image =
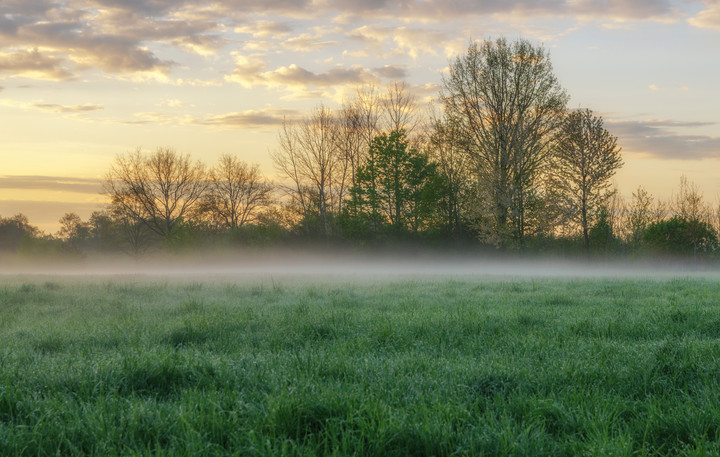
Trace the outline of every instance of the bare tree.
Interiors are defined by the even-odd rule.
[[[540,177],[551,149],[551,143],[568,98],[554,75],[548,54],[540,47],[536,47],[524,39],[509,44],[504,38],[493,42],[471,43],[466,54],[451,61],[449,75],[443,79],[442,99],[447,116],[456,123],[465,139],[478,179],[477,189],[484,189],[491,208],[491,231],[499,244],[506,244],[509,240],[521,245],[531,226],[532,208],[537,199],[541,182]]]
[[[428,154],[438,165],[438,169],[447,184],[447,194],[446,217],[448,226],[457,236],[463,232],[464,215],[463,206],[466,195],[470,188],[471,175],[468,171],[468,162],[467,147],[463,140],[463,136],[459,130],[459,126],[451,120],[445,119],[435,119],[432,124],[432,128],[427,143]]]
[[[367,151],[372,143],[373,139],[377,136],[381,129],[382,121],[382,101],[377,89],[374,85],[365,85],[358,90],[352,103],[359,116],[360,123],[361,135],[363,141],[362,150]]]
[[[617,145],[617,139],[604,128],[602,117],[595,116],[590,109],[572,111],[567,114],[557,137],[556,153],[554,159],[554,178],[551,185],[560,191],[566,202],[570,219],[579,224],[582,231],[585,250],[589,255],[589,229],[593,222],[597,212],[610,196],[611,178],[622,165],[620,149]]]
[[[110,197],[114,212],[131,223],[138,222],[166,240],[171,239],[180,224],[197,206],[207,187],[207,182],[204,166],[200,163],[191,163],[189,156],[179,154],[170,148],[158,148],[154,153],[146,154],[139,149],[132,153],[117,156],[103,183],[104,193]]]
[[[305,220],[306,229],[310,229],[310,219],[317,216],[319,233],[325,236],[330,235],[333,218],[333,209],[340,206],[344,185],[345,173],[337,166],[342,165],[335,135],[336,121],[330,110],[321,105],[308,117],[295,124],[285,123],[280,133],[279,149],[272,154],[277,169],[289,179],[292,184],[286,188],[300,206]]]
[[[343,188],[342,196],[346,195],[344,189],[355,186],[355,179],[358,167],[362,165],[366,159],[372,141],[379,132],[382,118],[383,101],[380,97],[375,86],[366,84],[357,90],[355,97],[345,102],[336,115],[335,141],[340,155],[341,166],[346,179],[342,180]]]
[[[272,186],[261,177],[258,164],[250,165],[228,154],[220,157],[218,164],[209,172],[209,186],[202,207],[203,212],[209,213],[213,219],[230,229],[235,229],[255,220],[259,210],[268,205],[271,199]]]
[[[409,138],[413,133],[419,124],[420,120],[417,109],[416,99],[405,82],[397,82],[397,81],[387,87],[386,93],[382,101],[382,105],[386,127],[387,131],[405,131]]]
[[[364,140],[363,122],[361,110],[352,103],[345,103],[337,115],[336,142],[338,149],[342,155],[342,159],[346,164],[351,187],[355,185],[355,177],[357,169],[362,162],[367,151],[367,146]]]
[[[686,176],[681,176],[679,192],[671,197],[670,207],[675,216],[684,220],[696,220],[702,222],[710,222],[710,216],[711,210],[705,202],[702,194],[695,183],[689,181]]]
[[[147,250],[153,241],[153,233],[143,221],[140,217],[143,212],[141,203],[129,194],[118,194],[113,196],[108,211],[115,223],[117,224],[123,243],[121,243],[121,249],[131,255],[138,256]]]
[[[629,245],[636,248],[642,244],[642,239],[646,229],[651,224],[663,219],[665,211],[664,203],[652,195],[643,187],[639,186],[636,191],[632,193],[632,199],[625,212],[625,238]]]

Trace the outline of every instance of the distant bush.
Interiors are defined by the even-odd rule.
[[[718,241],[716,232],[708,223],[695,219],[685,219],[676,217],[667,220],[663,220],[650,224],[643,235],[643,242],[646,249],[652,253],[684,256],[710,253],[717,247]]]

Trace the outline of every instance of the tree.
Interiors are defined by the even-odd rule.
[[[332,233],[335,213],[341,211],[348,179],[348,169],[345,164],[335,136],[336,120],[329,109],[320,106],[310,116],[295,124],[284,123],[279,136],[279,149],[272,154],[276,168],[289,179],[291,184],[284,187],[300,208],[306,232],[316,232],[327,237]],[[317,224],[310,224],[313,219],[317,219]]]
[[[71,212],[63,215],[59,221],[61,227],[58,231],[56,236],[65,243],[65,245],[74,250],[80,250],[82,246],[87,243],[91,235],[89,223],[82,221],[81,217],[75,213]]]
[[[37,238],[42,236],[38,228],[30,224],[28,218],[23,213],[19,213],[11,217],[0,218],[0,251],[17,251],[23,241]]]
[[[445,199],[438,209],[443,213],[447,232],[457,237],[462,235],[464,231],[464,217],[463,204],[469,190],[471,177],[468,171],[468,157],[466,153],[467,148],[457,124],[447,119],[434,119],[427,144],[428,154],[437,164],[439,173],[443,176],[446,186]]]
[[[502,38],[494,42],[471,43],[466,54],[458,57],[451,63],[448,76],[443,78],[442,100],[448,117],[457,124],[467,143],[469,153],[477,175],[478,189],[484,192],[490,208],[490,231],[496,243],[503,245],[513,242],[521,246],[532,224],[530,214],[539,192],[541,174],[546,164],[554,134],[558,126],[568,98],[554,75],[548,54],[540,47],[536,47],[524,39],[510,43]]]
[[[595,116],[590,109],[571,111],[565,116],[558,134],[554,159],[554,177],[551,181],[551,186],[559,192],[566,204],[569,219],[579,224],[582,232],[585,250],[588,255],[590,250],[589,230],[597,216],[598,210],[607,200],[611,184],[610,179],[622,165],[622,161],[616,137],[610,134],[603,126],[602,117]]]
[[[681,255],[691,255],[695,256],[699,253],[704,253],[716,247],[718,242],[717,235],[709,223],[696,219],[685,219],[675,216],[670,219],[655,222],[649,225],[643,236],[643,243],[649,251],[660,254]]]
[[[663,202],[654,200],[656,199],[645,189],[640,185],[637,190],[632,193],[632,202],[626,210],[625,224],[626,226],[626,240],[632,248],[637,249],[641,247],[644,234],[649,225],[662,219],[664,211]]]
[[[410,91],[406,83],[397,81],[387,87],[385,97],[381,100],[386,125],[388,131],[404,131],[407,135],[411,135],[419,123],[419,119],[415,97]]]
[[[680,188],[678,194],[673,196],[670,205],[672,211],[677,218],[684,220],[696,220],[705,222],[709,222],[711,209],[704,201],[703,196],[698,189],[696,184],[689,181],[685,176],[681,176],[680,181]]]
[[[113,216],[109,211],[105,210],[95,211],[90,215],[87,223],[89,228],[90,236],[93,248],[102,251],[111,251],[120,249],[123,241],[120,223]]]
[[[595,252],[601,253],[607,255],[620,243],[615,234],[615,229],[610,211],[607,205],[601,205],[594,223],[589,230],[589,239],[590,245]]]
[[[347,166],[350,181],[349,185],[353,187],[357,168],[361,163],[368,148],[365,140],[366,136],[364,130],[364,120],[360,109],[353,103],[345,103],[338,113],[335,139],[338,150]]]
[[[355,186],[355,178],[357,169],[363,162],[373,139],[380,130],[381,117],[382,111],[387,110],[390,104],[386,100],[382,100],[378,94],[375,86],[367,85],[358,89],[355,97],[344,103],[336,116],[335,141],[346,168],[350,187]]]
[[[351,197],[350,205],[358,216],[367,222],[370,233],[386,229],[396,235],[406,232],[416,233],[428,225],[437,206],[438,196],[442,187],[441,178],[437,170],[437,165],[430,162],[426,156],[409,147],[404,131],[392,131],[388,134],[380,134],[373,140],[365,163],[357,169],[356,184],[350,191]]]
[[[188,155],[182,155],[169,148],[158,148],[154,153],[146,154],[139,149],[132,153],[118,156],[107,175],[103,185],[105,194],[110,197],[113,210],[120,218],[128,221],[128,227],[134,227],[138,224],[143,225],[166,241],[170,241],[186,217],[196,209],[207,188],[207,180],[204,166],[200,163],[192,163]]]
[[[211,218],[226,227],[233,230],[255,220],[260,210],[269,204],[271,197],[272,186],[261,177],[258,165],[250,165],[230,155],[222,155],[216,167],[209,172],[209,186],[202,205],[203,212],[210,214]]]

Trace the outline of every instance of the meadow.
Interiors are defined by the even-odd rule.
[[[549,279],[409,278],[383,281],[257,280],[239,282],[130,277],[114,278],[80,278],[0,276],[0,455],[26,456],[121,455],[263,456],[272,455],[445,456],[720,455],[720,282],[709,279]]]

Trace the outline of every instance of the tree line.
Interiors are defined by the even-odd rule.
[[[85,221],[72,212],[64,216],[56,236],[42,236],[20,215],[0,220],[0,249],[61,250],[73,252],[113,250],[139,254],[151,249],[198,246],[261,245],[307,241],[369,245],[392,243],[474,246],[510,251],[543,251],[565,255],[659,253],[710,257],[716,249],[718,218],[693,184],[682,178],[678,194],[668,204],[657,201],[640,186],[627,204],[621,201],[610,181],[623,162],[617,139],[605,129],[602,118],[589,109],[568,109],[568,96],[554,74],[548,52],[526,40],[472,42],[465,53],[451,61],[432,111],[422,113],[410,89],[402,82],[380,89],[367,85],[335,110],[320,105],[303,119],[283,122],[272,158],[280,178],[275,183],[260,174],[258,166],[225,154],[211,167],[167,147],[119,155],[103,179],[103,191],[110,203]]]

